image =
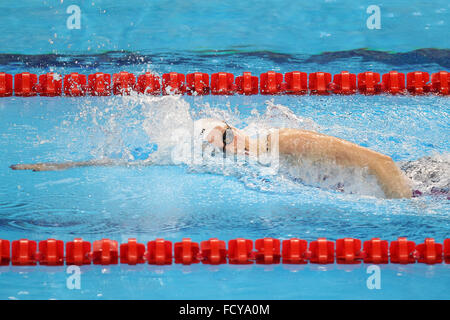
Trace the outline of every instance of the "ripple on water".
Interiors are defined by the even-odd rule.
[[[311,239],[324,235],[332,239],[348,235],[366,238],[376,236],[391,238],[403,235],[420,237],[424,234],[444,237],[449,229],[449,202],[439,198],[427,197],[409,200],[388,200],[321,190],[292,181],[271,179],[258,175],[256,171],[230,168],[229,177],[213,179],[211,175],[222,172],[198,167],[172,171],[157,167],[153,169],[132,170],[128,168],[86,168],[56,173],[23,174],[9,171],[1,172],[0,197],[0,224],[7,230],[16,230],[23,233],[111,235],[127,233],[174,237],[180,235],[219,235],[225,238],[240,236],[256,237],[267,236],[281,237],[300,236]],[[305,97],[300,100],[287,97],[275,97],[273,101],[261,96],[252,97],[251,105],[268,106],[250,111],[247,105],[234,112],[231,106],[211,101],[197,106],[186,97],[168,97],[158,98],[141,96],[74,100],[75,105],[65,105],[71,112],[36,124],[38,129],[13,130],[7,141],[18,141],[22,148],[7,147],[12,150],[28,150],[29,154],[15,154],[33,159],[62,161],[76,157],[127,155],[137,146],[145,146],[150,137],[169,154],[172,147],[179,142],[168,139],[166,133],[180,126],[189,127],[197,117],[218,117],[229,120],[231,125],[257,127],[261,125],[275,125],[314,129],[350,140],[398,157],[415,159],[423,152],[439,147],[438,153],[448,147],[444,134],[437,134],[436,124],[441,132],[449,125],[445,122],[448,112],[442,106],[447,100],[431,97],[414,98],[406,97]],[[56,127],[57,139],[47,145],[49,159],[43,158],[33,136],[45,130],[40,127],[44,123]],[[76,121],[73,116],[73,107],[80,112]],[[227,103],[241,103],[230,98]]]

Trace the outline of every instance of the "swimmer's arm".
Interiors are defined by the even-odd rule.
[[[141,161],[133,162],[122,161],[110,159],[99,159],[97,160],[81,161],[75,162],[53,163],[46,163],[24,164],[15,164],[10,166],[11,169],[16,170],[21,170],[44,171],[56,171],[79,167],[85,167],[102,166],[106,167],[117,166],[146,166],[154,163],[149,159]]]
[[[369,172],[377,177],[379,183],[387,198],[410,198],[412,194],[411,189],[401,171],[395,164],[390,157],[342,139],[306,130],[286,129],[279,129],[279,153],[286,154],[304,158],[314,161],[330,161],[339,165],[347,167],[353,167],[368,168]]]

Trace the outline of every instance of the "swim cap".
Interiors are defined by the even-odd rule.
[[[226,124],[222,121],[215,119],[201,119],[194,122],[194,135],[195,139],[199,139],[199,141],[207,141],[207,138],[210,132],[215,128],[219,126],[222,127]]]

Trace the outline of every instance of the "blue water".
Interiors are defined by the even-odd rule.
[[[366,0],[356,2],[352,0],[303,0],[233,1],[203,0],[188,2],[181,0],[165,1],[115,0],[113,5],[108,0],[74,1],[25,0],[18,2],[0,2],[2,38],[1,52],[31,54],[60,53],[96,53],[115,50],[158,52],[234,50],[243,51],[272,51],[284,53],[315,53],[365,48],[388,51],[403,52],[421,48],[434,48],[449,49],[448,35],[450,4],[445,0],[424,1],[380,0],[375,2]],[[77,3],[81,10],[81,29],[67,29],[66,22],[70,15],[66,13],[67,7]],[[380,6],[381,20],[381,29],[368,30],[366,22],[370,15],[365,12],[373,4]]]
[[[287,121],[282,116],[270,113],[266,105],[289,109],[291,126],[300,126],[295,117],[305,119],[321,132],[346,139],[391,156],[396,161],[414,160],[424,156],[448,156],[450,148],[449,101],[447,97],[339,96],[266,97],[258,96],[156,98],[146,97],[64,97],[0,98],[0,238],[13,240],[23,238],[40,240],[52,237],[67,241],[79,236],[91,242],[105,237],[124,242],[131,236],[145,243],[159,236],[176,242],[187,236],[199,242],[215,236],[221,239],[275,237],[281,239],[298,237],[311,241],[323,236],[333,240],[348,236],[367,240],[375,236],[391,241],[402,235],[420,244],[428,236],[441,243],[450,233],[450,202],[444,198],[428,196],[406,200],[389,200],[316,188],[291,180],[263,179],[250,170],[240,173],[233,168],[224,172],[190,165],[141,167],[83,168],[57,172],[18,172],[7,168],[13,163],[83,160],[105,156],[118,158],[137,157],[154,149],[146,129],[153,129],[152,133],[173,131],[174,127],[162,121],[167,118],[176,123],[208,116],[226,118],[230,124],[241,127],[263,119],[271,124]],[[293,2],[253,2],[232,3],[155,1],[143,7],[128,1],[116,1],[113,6],[102,1],[82,2],[82,29],[68,31],[65,26],[67,2],[24,1],[13,4],[0,3],[0,29],[5,30],[0,53],[1,71],[14,74],[23,71],[43,73],[49,70],[65,74],[72,71],[83,73],[127,71],[182,72],[250,71],[257,74],[271,69],[284,72],[300,69],[306,72],[321,70],[336,73],[342,70],[386,72],[393,69],[403,72],[418,70],[434,72],[449,68],[448,1],[420,2],[382,1],[382,30],[368,30],[365,26],[367,2],[355,5],[353,1]],[[244,266],[200,266],[83,266],[80,291],[66,288],[66,267],[0,267],[0,299],[301,299],[449,299],[450,265],[381,265],[381,290],[368,290],[366,265]],[[390,52],[356,50],[360,47]]]
[[[226,176],[193,171],[185,166],[173,166],[138,168],[88,168],[57,172],[17,172],[7,168],[11,163],[86,159],[99,154],[116,155],[125,145],[132,151],[143,135],[125,130],[135,118],[133,110],[146,102],[137,102],[131,98],[38,98],[7,98],[1,100],[0,119],[1,149],[6,151],[1,158],[1,235],[8,239],[44,239],[53,237],[67,241],[78,235],[90,241],[106,237],[125,242],[128,237],[135,237],[144,242],[160,236],[176,242],[187,235],[197,242],[215,236],[225,240],[241,237],[255,239],[268,236],[284,239],[295,235],[310,241],[322,236],[333,239],[349,236],[366,239],[377,236],[391,241],[403,235],[419,243],[426,237],[434,237],[438,242],[449,236],[449,202],[444,199],[426,197],[409,200],[386,200],[327,191],[299,184],[292,190],[276,190],[277,186],[265,192],[248,177]],[[449,265],[382,266],[382,290],[375,292],[366,288],[366,267],[316,266],[293,267],[281,266],[229,266],[209,267],[201,265],[189,267],[173,266],[159,268],[147,266],[83,267],[82,290],[67,290],[65,269],[6,267],[0,269],[1,297],[6,298],[300,298],[447,298],[450,281]],[[448,121],[449,105],[445,97],[355,97],[275,97],[274,102],[289,106],[298,115],[313,119],[326,133],[338,136],[390,155],[396,160],[409,160],[434,153],[444,153],[449,151]],[[267,98],[259,96],[250,98],[234,97],[183,98],[195,110],[200,108],[196,104],[209,102],[213,108],[227,110],[226,102],[239,109],[238,119],[248,119],[252,110],[265,111],[264,103]],[[94,125],[84,113],[86,104],[92,109],[105,112]],[[112,113],[117,119],[116,131],[104,134],[101,129],[107,128]],[[115,142],[106,142],[110,133]]]

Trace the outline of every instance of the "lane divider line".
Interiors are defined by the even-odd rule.
[[[83,96],[87,95],[96,96],[128,95],[133,91],[143,94],[156,95],[181,94],[196,95],[254,95],[258,94],[265,95],[303,95],[307,94],[316,95],[350,95],[358,93],[366,95],[387,94],[395,95],[408,93],[413,95],[434,94],[446,96],[450,95],[450,73],[446,71],[440,71],[431,75],[431,82],[429,73],[422,71],[416,71],[405,74],[397,71],[390,71],[382,75],[369,71],[363,72],[356,75],[347,71],[343,71],[333,76],[326,72],[315,72],[308,75],[306,72],[294,71],[283,74],[275,71],[270,71],[263,73],[258,77],[247,71],[236,77],[231,73],[221,72],[211,74],[196,72],[185,75],[181,73],[173,72],[163,74],[162,77],[149,72],[136,76],[132,73],[124,71],[112,75],[107,73],[99,72],[87,76],[74,72],[63,76],[53,72],[40,75],[24,72],[13,75],[0,72],[0,97],[17,96],[23,97],[38,96]]]
[[[44,265],[48,266],[73,265],[114,265],[119,263],[133,265],[147,263],[153,265],[169,265],[173,263],[187,265],[199,263],[213,265],[228,264],[308,264],[359,264],[363,263],[372,264],[411,264],[416,263],[433,264],[450,263],[450,239],[445,239],[443,243],[436,243],[433,238],[426,238],[423,243],[417,244],[403,237],[389,243],[377,237],[363,242],[359,239],[351,238],[344,238],[332,241],[322,237],[309,243],[305,240],[297,238],[282,240],[271,238],[265,238],[254,240],[240,238],[229,240],[227,245],[225,241],[214,238],[199,243],[192,242],[190,238],[184,238],[179,242],[173,242],[160,238],[150,241],[146,244],[138,243],[135,238],[131,238],[125,243],[119,244],[117,240],[105,239],[98,240],[91,243],[80,238],[65,243],[61,240],[51,239],[43,240],[38,242],[26,239],[15,240],[11,242],[7,240],[0,240],[0,266],[27,266]]]

